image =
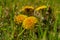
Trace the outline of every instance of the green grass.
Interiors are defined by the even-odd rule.
[[[23,39],[23,40],[60,40],[60,36],[59,35],[60,35],[60,32],[57,32],[57,28],[59,26],[59,28],[60,28],[60,0],[0,0],[0,40],[22,40]],[[40,23],[39,23],[39,26],[37,27],[37,31],[38,31],[38,39],[35,33],[34,33],[34,30],[31,31],[31,30],[26,30],[26,32],[23,30],[23,28],[21,27],[21,25],[17,25],[15,24],[13,19],[14,18],[15,13],[21,13],[19,11],[23,6],[27,6],[27,5],[34,6],[35,8],[39,6],[46,5],[49,6],[50,5],[52,8],[53,9],[53,12],[56,18],[53,26],[53,30],[51,32],[49,32],[49,34],[46,33],[48,32],[48,28],[50,27],[48,26],[49,24],[47,24],[47,27],[43,33]],[[19,34],[19,37],[18,37],[18,34]],[[23,33],[21,32],[24,31]],[[59,29],[60,30],[60,29]],[[22,33],[22,34],[21,34]],[[25,33],[25,34],[24,34]],[[47,37],[48,36],[48,37]]]

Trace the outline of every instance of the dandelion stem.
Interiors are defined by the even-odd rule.
[[[25,30],[24,28],[21,33],[19,33],[17,38],[22,35]]]

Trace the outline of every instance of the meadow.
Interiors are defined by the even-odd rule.
[[[0,40],[60,40],[60,0],[0,0]],[[39,6],[40,8],[41,9],[38,8]],[[26,17],[26,21],[25,19]]]

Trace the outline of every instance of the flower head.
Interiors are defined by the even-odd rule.
[[[30,16],[32,16],[34,12],[34,7],[30,6],[24,6],[26,7],[22,7],[24,8],[20,11],[24,13],[23,14]]]
[[[35,8],[31,6],[24,6],[22,10],[22,11],[29,10],[33,10]]]
[[[40,11],[39,10],[47,8],[48,7],[44,5],[42,6],[41,6],[35,9],[36,11]]]
[[[34,11],[34,7],[30,6],[26,6],[22,8],[24,9],[20,10],[23,11],[27,13],[28,12],[33,12]]]
[[[23,25],[23,28],[27,29],[31,29],[35,27],[34,26],[37,22],[37,18],[32,16],[27,18],[23,21],[22,27]]]
[[[14,20],[17,24],[22,23],[25,18],[27,18],[27,16],[25,15],[20,14],[16,16],[15,15]]]

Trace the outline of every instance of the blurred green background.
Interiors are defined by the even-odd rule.
[[[54,27],[55,25],[54,30],[55,28],[55,33],[56,33],[55,37],[53,37],[54,33],[50,34],[49,38],[50,37],[52,37],[48,39],[51,40],[60,40],[60,32],[57,32],[57,27],[60,31],[60,0],[0,0],[0,40],[18,40],[13,38],[15,37],[13,37],[14,35],[15,30],[16,26],[15,28],[16,24],[15,26],[14,23],[13,18],[15,13],[19,13],[20,9],[24,6],[30,5],[28,6],[34,6],[35,8],[43,5],[49,6],[49,4],[52,8],[54,12],[53,12],[56,16],[56,21]],[[29,39],[27,36],[28,40],[33,40],[35,40],[32,38]],[[26,38],[24,39],[17,39],[20,40],[27,40]],[[17,29],[20,30],[19,32],[23,31],[21,30],[23,29]],[[48,38],[45,39],[45,36],[43,40],[48,40],[46,39]],[[42,39],[36,39],[36,40],[40,40]],[[14,30],[13,31],[13,29],[14,29]],[[17,31],[17,33],[18,33],[18,32]],[[22,34],[22,36],[23,36],[23,35]]]

